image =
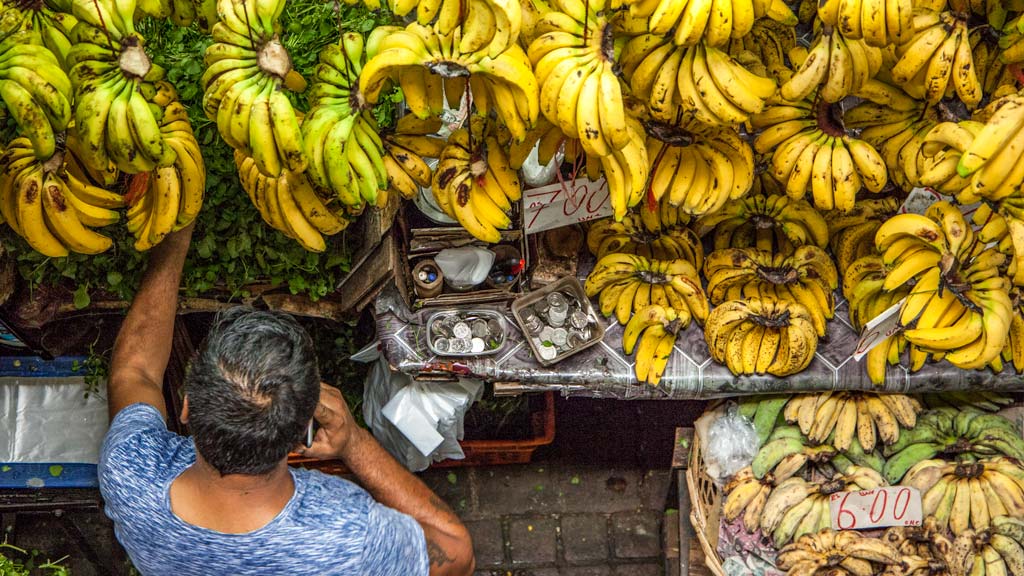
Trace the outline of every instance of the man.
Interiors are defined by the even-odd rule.
[[[471,540],[460,520],[424,484],[394,461],[366,431],[356,426],[339,391],[321,384],[310,338],[291,317],[238,308],[221,315],[188,370],[181,420],[190,424],[191,440],[166,430],[162,380],[169,357],[181,272],[191,236],[191,227],[170,235],[152,250],[147,271],[115,343],[108,387],[111,426],[103,445],[99,467],[100,487],[119,540],[143,575],[306,574],[464,576],[474,568]],[[366,490],[340,478],[286,466],[287,452],[296,448],[313,418],[321,425],[307,455],[318,458],[340,457]]]

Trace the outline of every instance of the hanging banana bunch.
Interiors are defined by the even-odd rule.
[[[135,2],[131,0],[117,4],[88,0],[75,0],[74,13],[79,20],[72,31],[73,45],[67,56],[75,97],[75,122],[78,138],[81,143],[80,158],[90,169],[103,175],[102,183],[109,186],[115,183],[119,171],[136,174],[171,165],[175,159],[175,151],[165,141],[160,129],[162,110],[151,101],[156,93],[155,82],[163,79],[163,70],[152,63],[144,49],[145,40],[134,29]]]
[[[35,18],[14,7],[5,7],[0,14],[0,95],[17,126],[19,133],[29,139],[38,159],[45,161],[53,157],[57,148],[57,135],[66,128],[71,118],[72,85],[61,66],[59,57],[43,44],[41,34],[33,28]]]
[[[199,145],[194,136],[185,108],[177,99],[176,92],[168,82],[157,82],[158,91],[153,102],[164,109],[160,130],[166,143],[175,153],[175,159],[173,163],[133,177],[129,185],[130,192],[128,216],[128,230],[136,237],[135,248],[141,251],[147,250],[160,242],[170,232],[183,228],[192,222],[198,214],[202,206],[206,182],[206,171]]]
[[[902,86],[912,97],[935,103],[954,92],[971,109],[980,102],[982,97],[982,87],[975,69],[966,18],[955,12],[934,13],[928,12],[914,16],[914,37],[907,43],[897,47],[898,60],[888,71],[893,83]]]
[[[70,32],[77,22],[76,18],[69,13],[53,9],[41,0],[16,0],[8,10],[20,10],[28,14],[24,24],[34,37],[33,43],[40,44],[50,50],[60,63],[62,69],[67,70],[66,57],[71,45]]]
[[[277,178],[283,171],[303,172],[308,165],[297,115],[284,91],[289,86],[304,88],[304,81],[293,69],[291,59],[280,40],[280,16],[286,1],[260,2],[253,0],[218,0],[217,9],[220,21],[211,28],[215,42],[208,47],[205,54],[206,69],[202,77],[204,89],[203,109],[209,119],[216,121],[220,135],[233,148],[254,159],[261,173]]]
[[[696,230],[702,237],[713,232],[714,250],[755,247],[759,250],[789,255],[793,253],[797,246],[810,245],[825,248],[829,239],[829,227],[822,215],[804,200],[794,200],[782,195],[756,195],[729,202],[720,210],[699,219],[696,223]]]
[[[406,199],[414,199],[420,192],[420,188],[431,187],[432,172],[424,158],[439,158],[446,144],[445,140],[434,135],[440,130],[442,123],[436,118],[421,120],[411,114],[398,119],[393,131],[388,131],[382,135],[385,153],[383,160],[388,177],[389,189],[399,194]]]
[[[309,160],[308,177],[316,186],[333,191],[344,205],[359,208],[365,203],[384,206],[388,197],[380,192],[388,187],[388,175],[383,157],[385,153],[376,123],[358,92],[358,78],[365,60],[363,37],[357,33],[345,33],[339,43],[330,45],[321,52],[315,80],[309,91],[310,110],[301,127],[305,155]]]

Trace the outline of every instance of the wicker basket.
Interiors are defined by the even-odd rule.
[[[704,553],[706,567],[717,576],[726,576],[722,566],[722,561],[717,552],[717,547],[720,525],[720,515],[722,508],[722,493],[706,472],[701,450],[699,434],[694,430],[689,466],[686,471],[687,486],[691,503],[691,521]]]

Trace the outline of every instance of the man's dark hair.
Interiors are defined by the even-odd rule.
[[[185,388],[189,403],[189,424],[197,450],[208,463],[222,474],[240,474],[257,475],[268,473],[301,441],[319,399],[319,372],[311,338],[295,320],[286,314],[235,307],[218,315],[209,334],[189,367],[185,380]]]

